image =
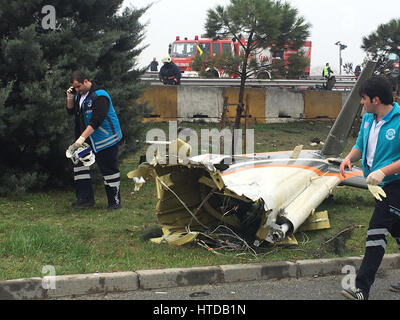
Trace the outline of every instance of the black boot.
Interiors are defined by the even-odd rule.
[[[78,210],[89,208],[94,206],[95,202],[93,199],[78,199],[77,201],[73,202],[71,206],[75,209]]]
[[[115,204],[109,205],[107,209],[110,210],[114,210],[122,208],[121,204],[119,203],[120,204]]]
[[[108,210],[113,210],[122,208],[121,207],[121,201],[119,187],[111,187],[107,185],[105,185],[106,195],[107,193],[108,205]]]

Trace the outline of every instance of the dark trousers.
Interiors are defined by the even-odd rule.
[[[121,199],[120,196],[120,174],[118,166],[118,145],[115,145],[95,153],[95,160],[103,177],[107,197],[109,206],[120,204]],[[94,200],[94,195],[90,171],[90,167],[86,167],[80,162],[74,166],[74,179],[77,199],[88,200]]]
[[[356,287],[368,294],[373,283],[377,272],[383,258],[385,252],[387,241],[386,237],[389,233],[395,239],[400,250],[400,182],[396,181],[387,185],[383,188],[387,196],[383,201],[376,200],[376,206],[369,224],[367,233],[365,254],[356,278]]]

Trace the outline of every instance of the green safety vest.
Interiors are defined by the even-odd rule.
[[[323,71],[323,76],[329,76],[328,68],[330,68],[328,66],[324,66]]]

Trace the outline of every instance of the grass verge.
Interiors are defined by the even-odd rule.
[[[125,160],[121,165],[121,194],[124,208],[117,211],[107,211],[105,191],[101,180],[95,183],[96,206],[80,212],[72,210],[70,205],[74,198],[74,190],[54,191],[43,193],[32,193],[0,199],[0,280],[42,276],[42,267],[46,265],[54,265],[57,275],[82,273],[107,272],[147,269],[229,264],[271,261],[337,257],[363,255],[366,230],[374,207],[374,200],[368,191],[345,187],[338,187],[333,191],[333,195],[322,203],[318,210],[328,210],[331,224],[331,229],[296,233],[299,246],[271,246],[260,250],[256,256],[246,252],[207,250],[194,243],[179,247],[152,243],[142,238],[143,232],[150,226],[157,224],[155,212],[156,199],[155,186],[151,183],[146,183],[138,193],[133,192],[134,184],[125,176],[128,172],[137,168],[140,152]],[[333,123],[327,122],[297,122],[286,124],[256,124],[252,126],[255,130],[255,152],[290,150],[299,144],[303,144],[305,149],[321,148],[321,145],[311,147],[310,142],[317,139],[324,141]],[[200,137],[200,129],[218,127],[210,124],[190,124],[183,124],[197,130]],[[388,237],[387,253],[397,252],[397,247],[392,238]],[[165,130],[168,137],[168,124],[150,124],[148,128],[157,127]],[[350,138],[345,154],[354,143],[354,138]],[[352,230],[337,235],[347,228]]]

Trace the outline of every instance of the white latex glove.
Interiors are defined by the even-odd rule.
[[[382,201],[382,198],[379,196],[386,198],[386,194],[384,190],[380,187],[376,185],[373,185],[367,184],[369,190],[372,194],[377,200]]]
[[[75,95],[74,92],[73,88],[74,89],[72,86],[66,91],[67,99],[69,100],[73,100]]]
[[[71,145],[70,145],[66,151],[66,157],[71,159],[75,165],[76,164],[80,161],[74,157],[74,153],[77,148],[75,145],[75,143]]]
[[[383,178],[384,180],[385,175],[382,171],[382,170],[379,169],[369,174],[366,180],[367,184],[376,186],[377,185],[382,182]]]
[[[78,148],[82,146],[85,140],[85,138],[81,136],[75,141],[74,145],[77,149]]]

